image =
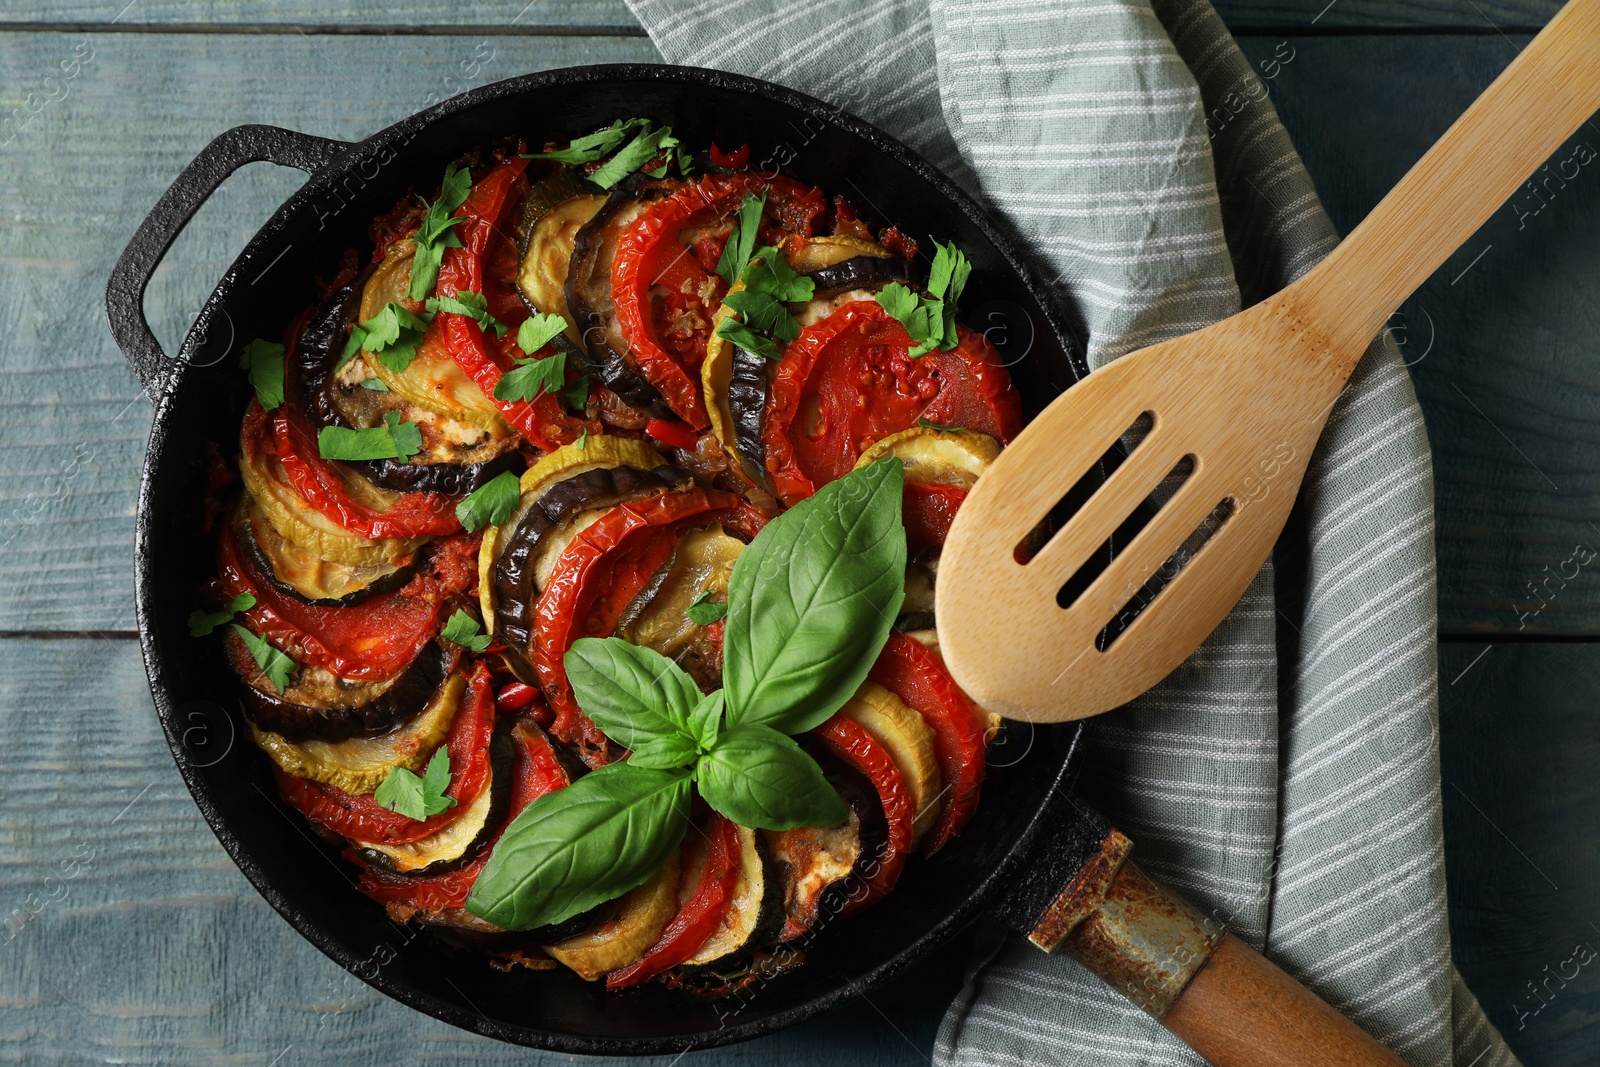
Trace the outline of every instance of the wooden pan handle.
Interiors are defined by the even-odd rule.
[[[1404,1067],[1404,1062],[1290,976],[1150,878],[1128,859],[1133,843],[1113,829],[1103,841],[1100,854],[1084,864],[1038,920],[1029,937],[1040,949],[1071,954],[1217,1067]]]
[[[1291,1063],[1303,1067],[1404,1067],[1404,1062],[1286,973],[1232,934],[1225,934],[1213,952],[1160,1021],[1168,1029],[1216,1067],[1266,1067]]]

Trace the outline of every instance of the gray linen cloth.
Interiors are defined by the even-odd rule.
[[[1359,366],[1312,459],[1298,508],[1270,563],[1223,625],[1169,680],[1091,726],[1086,789],[1137,843],[1141,864],[1257,946],[1413,1064],[1488,1067],[1516,1062],[1452,966],[1446,915],[1437,749],[1436,623],[1431,461],[1421,413],[1395,345],[1379,338]],[[1272,59],[1253,70],[1207,0],[911,0],[725,0],[628,0],[668,62],[724,69],[784,83],[851,110],[912,145],[1008,221],[1087,324],[1092,365],[1215,322],[1287,284],[1329,252],[1338,238],[1268,98]],[[936,1055],[942,1064],[1194,1064],[1200,1059],[1071,960],[1046,956],[1015,940],[982,953],[941,1027]]]

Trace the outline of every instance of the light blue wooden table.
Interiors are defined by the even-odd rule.
[[[213,134],[241,122],[265,122],[357,139],[439,97],[523,71],[659,57],[618,0],[455,3],[415,0],[403,12],[374,0],[8,0],[0,14],[0,714],[0,1062],[213,1064],[521,1063],[555,1061],[449,1029],[377,996],[308,946],[250,890],[195,812],[156,728],[138,658],[131,597],[132,510],[150,414],[105,327],[100,295],[112,260],[166,185]],[[1600,562],[1569,578],[1574,546],[1600,544],[1600,164],[1501,213],[1407,305],[1399,321],[1435,449],[1439,535],[1441,707],[1447,852],[1456,961],[1527,1064],[1593,1064],[1600,1044],[1600,965],[1561,984],[1541,984],[1582,941],[1600,948],[1600,648]],[[1557,7],[1548,0],[1229,0],[1221,9],[1252,58],[1281,60],[1267,86],[1338,225],[1348,230]],[[922,1063],[965,959],[958,943],[903,980],[812,1023],[763,1041],[693,1056],[699,1063]],[[146,301],[159,337],[171,347],[242,242],[295,187],[298,176],[260,163],[231,178],[175,246]],[[1593,127],[1575,139],[1600,149]]]

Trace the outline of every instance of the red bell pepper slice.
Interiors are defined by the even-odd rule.
[[[514,286],[518,263],[513,220],[529,187],[523,172],[529,162],[519,157],[496,165],[473,188],[455,215],[465,220],[454,228],[462,247],[445,250],[436,287],[438,295],[452,297],[465,290],[484,294],[489,313],[509,328],[505,338],[490,338],[474,318],[441,311],[430,330],[462,369],[498,407],[507,421],[538,447],[547,451],[577,439],[586,429],[599,434],[603,427],[567,415],[556,396],[541,393],[534,401],[504,401],[494,397],[494,388],[522,351],[514,346],[517,328],[529,315]]]
[[[369,897],[381,903],[408,906],[427,914],[436,914],[464,907],[472,888],[504,830],[504,825],[493,839],[474,859],[454,870],[435,875],[407,876],[365,864],[352,850],[345,856],[362,867],[358,888]],[[520,724],[513,729],[512,736],[518,742],[507,825],[539,796],[567,786],[571,781],[548,739],[537,729]]]
[[[768,179],[753,173],[709,175],[668,195],[646,209],[619,240],[612,268],[612,290],[618,323],[629,346],[629,354],[675,414],[697,431],[710,425],[702,398],[698,368],[703,360],[715,313],[728,286],[705,265],[682,236],[687,229],[703,244],[706,227],[724,221],[731,230],[745,193],[768,194],[768,214],[777,224],[763,229],[763,240],[773,244],[784,232],[810,236],[825,205],[820,192],[783,177]]]
[[[450,756],[451,783],[446,793],[457,801],[456,805],[421,822],[381,807],[371,795],[352,794],[333,786],[291,776],[273,766],[282,798],[315,825],[352,840],[393,845],[412,843],[439,831],[463,813],[489,784],[489,749],[495,723],[493,694],[487,669],[481,661],[474,665],[466,690],[444,743]]]
[[[253,632],[267,638],[281,648],[294,648],[301,661],[324,668],[342,677],[371,681],[396,677],[439,631],[441,617],[473,585],[478,535],[458,535],[432,542],[425,564],[404,588],[348,606],[313,606],[278,590],[256,567],[249,554],[239,550],[232,524],[225,524],[218,539],[218,566],[220,590],[224,603],[245,592],[255,596],[256,604],[242,614],[242,622]]]
[[[976,709],[935,654],[914,638],[904,634],[892,634],[869,674],[871,680],[884,687],[921,715],[934,733],[934,750],[944,785],[939,815],[920,845],[925,854],[933,854],[966,825],[977,805],[985,770],[985,731]]]
[[[254,463],[264,453],[276,456],[295,492],[320,514],[353,533],[369,539],[408,538],[456,533],[462,528],[454,512],[457,498],[441,494],[415,493],[401,495],[387,511],[376,511],[354,501],[346,489],[345,475],[320,456],[317,442],[303,419],[284,404],[269,415],[253,400],[244,416],[241,442],[248,461]]]
[[[584,760],[594,766],[608,762],[605,736],[578,707],[565,672],[564,655],[580,637],[606,637],[614,632],[620,614],[670,556],[684,526],[704,524],[735,508],[740,498],[731,493],[694,487],[617,506],[582,531],[561,554],[537,602],[532,662],[555,716],[550,732],[560,740],[578,745]]]
[[[617,989],[640,984],[693,956],[720,926],[732,900],[740,874],[740,843],[738,826],[721,816],[713,814],[713,825],[708,832],[707,858],[696,883],[691,886],[688,880],[696,874],[687,868],[682,876],[679,897],[690,894],[653,946],[635,963],[610,973],[606,979],[606,988]]]
[[[840,914],[852,914],[891,892],[903,869],[912,841],[914,809],[900,773],[889,753],[861,726],[852,720],[836,715],[812,732],[831,752],[866,776],[878,794],[886,818],[887,834],[882,851],[860,867],[866,877],[858,892],[854,887]]]
[[[920,483],[905,483],[903,490],[903,521],[906,531],[908,547],[912,552],[929,547],[942,547],[946,540],[955,515],[969,492],[966,488],[951,485]]]
[[[995,347],[982,335],[958,325],[959,344],[949,352],[935,350],[915,359],[906,354],[912,342],[904,327],[871,299],[846,304],[828,318],[804,328],[775,369],[762,429],[767,465],[780,498],[789,506],[809,496],[821,485],[849,473],[866,447],[891,434],[916,426],[919,418],[983,432],[1007,444],[1021,429],[1021,401]]]
[[[714,165],[731,170],[741,170],[748,167],[751,151],[750,144],[742,144],[738,149],[724,153],[714,142],[709,148],[709,158]]]
[[[664,444],[691,452],[696,449],[699,437],[695,430],[686,424],[676,420],[660,419],[650,419],[644,430],[646,435]]]

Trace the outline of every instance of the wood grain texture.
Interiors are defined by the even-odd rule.
[[[1594,372],[1600,352],[1600,203],[1600,133],[1592,124],[1564,144],[1542,174],[1540,196],[1524,186],[1390,321],[1409,361],[1434,449],[1441,633],[1600,634],[1600,556],[1600,515],[1593,503],[1600,488],[1600,379]],[[1348,232],[1509,61],[1527,37],[1288,37],[1294,59],[1277,67],[1269,92],[1340,231]],[[1277,42],[1262,37],[1241,42],[1258,65],[1272,61]]]
[[[1600,735],[1594,710],[1600,705],[1600,645],[1589,643],[1460,643],[1441,644],[1441,766],[1451,927],[1456,963],[1490,1018],[1528,1067],[1577,1067],[1594,1063],[1600,1004],[1600,839],[1594,834],[1595,813],[1600,807]]]
[[[43,1067],[106,1061],[178,1065],[218,1063],[316,1067],[331,1063],[518,1064],[568,1062],[570,1058],[512,1048],[438,1023],[371,990],[313,948],[261,900],[224,853],[192,804],[156,722],[134,641],[0,640],[0,951],[0,1062]],[[780,1035],[713,1055],[718,1063],[853,1064],[894,1067],[926,1062],[939,1016],[955,991],[970,944],[957,940],[923,966],[881,990]]]
[[[449,93],[528,71],[588,63],[655,60],[649,41],[635,38],[403,38],[0,33],[0,116],[25,105],[27,92],[58,94],[0,147],[0,201],[8,206],[0,232],[0,575],[0,630],[132,628],[132,520],[150,412],[106,327],[102,293],[112,264],[138,223],[195,152],[221,130],[243,122],[275,123],[333,137],[361,138]],[[217,279],[250,236],[304,178],[296,172],[254,163],[225,184],[181,236],[153,280],[145,304],[157,336],[171,352]],[[46,89],[43,80],[74,52],[90,57],[60,89]]]

